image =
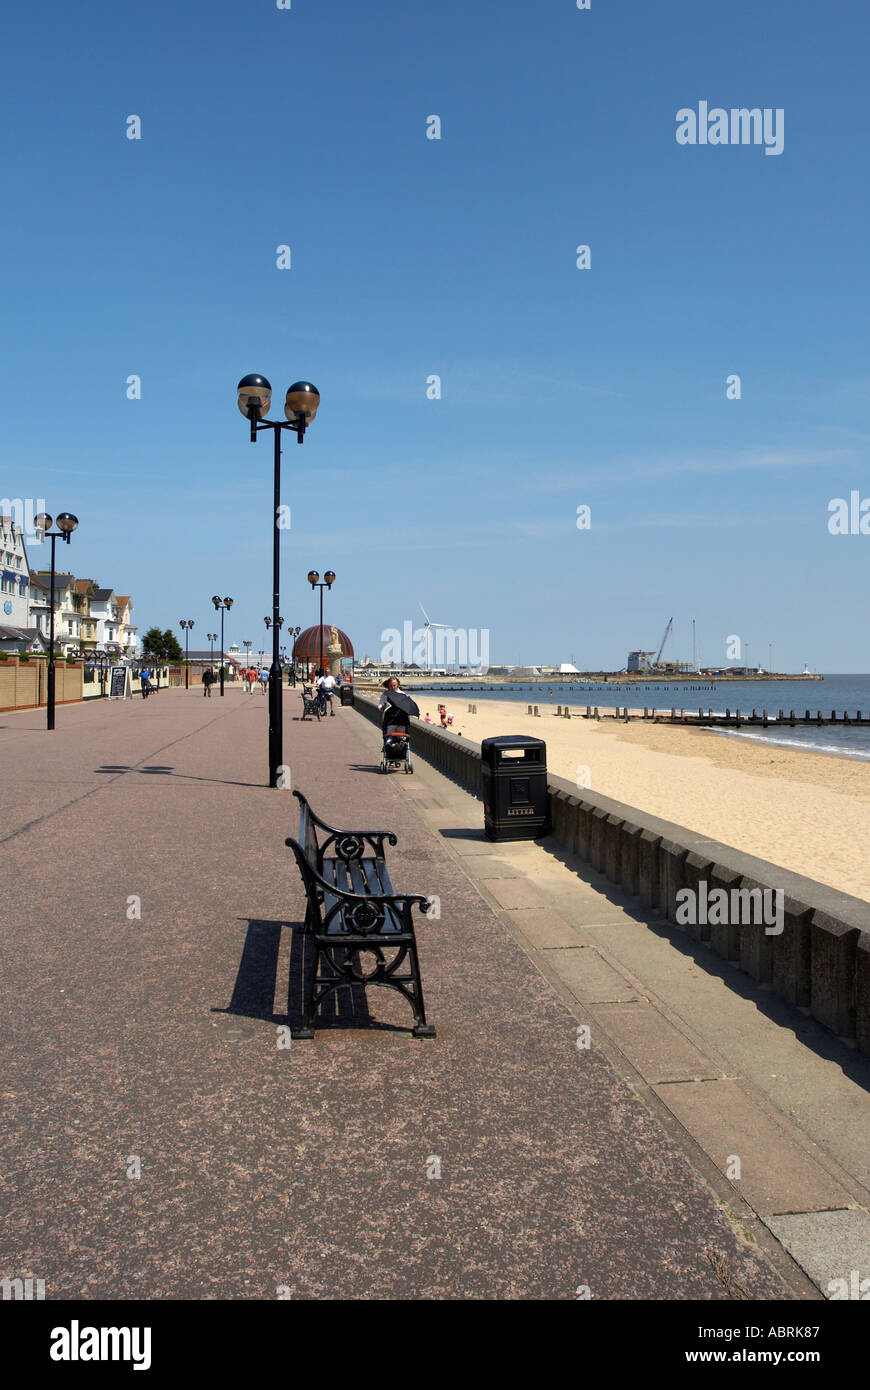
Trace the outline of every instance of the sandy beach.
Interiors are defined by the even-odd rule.
[[[526,703],[476,700],[477,714],[468,713],[468,697],[429,696],[416,694],[422,716],[428,711],[436,722],[438,701],[444,701],[454,716],[453,731],[478,741],[497,734],[527,733],[546,739],[549,771],[575,783],[586,767],[590,788],[870,901],[870,763],[833,755],[786,749],[698,730],[650,724],[560,718],[542,705],[540,717],[528,716]]]

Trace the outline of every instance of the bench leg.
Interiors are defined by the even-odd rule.
[[[296,1040],[311,1040],[315,1037],[314,1024],[314,1018],[316,1011],[314,1003],[314,993],[319,961],[319,950],[314,942],[314,954],[313,971],[305,971],[305,963],[303,958],[302,1013],[302,1022],[300,1027],[291,1030],[291,1039]],[[302,941],[306,939],[303,934]]]
[[[436,1029],[427,1023],[417,949],[414,941],[404,943],[405,949],[390,966],[385,966],[381,947],[393,946],[392,942],[385,939],[367,946],[341,948],[339,940],[331,941],[327,947],[321,946],[315,939],[313,968],[307,975],[303,992],[302,1026],[291,1033],[294,1039],[309,1039],[314,1037],[314,1025],[317,1012],[325,998],[343,985],[364,984],[375,984],[393,989],[405,998],[413,1010],[415,1022],[412,1032],[414,1037],[436,1037]],[[374,952],[380,962],[376,973],[380,978],[366,978],[357,960],[359,953],[366,950]],[[395,976],[393,972],[403,959],[407,962],[408,974]],[[336,961],[333,953],[337,948],[346,950],[345,961]],[[332,971],[338,971],[337,975],[321,975],[322,961]]]
[[[413,994],[412,1005],[415,1014],[416,1024],[412,1031],[414,1037],[436,1037],[436,1031],[434,1026],[428,1025],[426,1021],[422,983],[416,943],[412,943],[409,949],[409,961],[413,982]]]

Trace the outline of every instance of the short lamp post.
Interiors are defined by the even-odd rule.
[[[55,665],[54,638],[56,551],[56,540],[59,538],[69,544],[72,532],[78,527],[78,519],[73,515],[65,512],[58,515],[56,522],[58,528],[56,532],[50,531],[54,521],[50,515],[43,513],[37,515],[34,520],[35,527],[42,537],[48,536],[51,541],[50,584],[50,613],[49,617],[50,631],[50,646],[47,679],[47,730],[55,730]]]
[[[206,636],[210,644],[210,669],[213,668],[213,650],[214,642],[218,640],[218,634],[207,633]]]
[[[264,622],[267,632],[271,630],[273,623],[272,619],[268,616],[264,618]],[[283,663],[281,659],[281,655],[279,650],[278,654],[279,668],[279,689],[281,676],[283,672]],[[279,631],[283,628],[284,622],[284,618],[279,616],[277,623]],[[273,663],[275,658],[275,645],[273,641]],[[270,672],[270,682],[271,680],[271,670]]]
[[[90,661],[92,665],[97,671],[101,689],[101,697],[105,698],[106,694],[106,684],[108,671],[111,663],[111,655],[106,651],[100,651],[95,649],[90,656]]]
[[[296,642],[302,628],[298,625],[287,630],[293,637],[293,645],[291,659],[291,681],[294,688],[297,682],[296,661]]]
[[[224,667],[224,612],[230,610],[233,604],[233,598],[226,598],[222,599],[216,595],[211,598],[216,610],[220,610],[221,621],[220,644],[220,696],[224,697],[224,682],[225,678]]]
[[[250,374],[240,381],[238,387],[238,408],[249,422],[251,442],[256,442],[258,431],[269,429],[273,431],[274,457],[272,533],[273,551],[273,597],[271,626],[273,642],[269,687],[269,787],[276,788],[283,786],[283,714],[281,680],[279,606],[280,597],[280,542],[284,513],[280,497],[281,434],[285,429],[295,433],[298,445],[303,443],[306,431],[316,415],[320,402],[319,392],[310,382],[300,381],[292,384],[286,394],[284,410],[286,421],[268,421],[266,417],[271,406],[272,389],[267,379],[257,374]]]
[[[331,589],[336,577],[335,573],[330,570],[325,573],[322,582],[317,571],[311,570],[307,577],[312,589],[319,588],[320,592],[320,624],[319,628],[320,640],[320,652],[319,673],[323,675],[324,667],[323,626],[323,591],[324,587]]]
[[[189,632],[195,625],[194,620],[180,620],[179,625],[185,633],[185,690],[189,689]]]

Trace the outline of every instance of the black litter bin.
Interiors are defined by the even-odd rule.
[[[542,739],[513,735],[483,739],[481,747],[485,834],[492,840],[510,840],[533,839],[550,832],[547,781],[546,746]]]
[[[340,687],[340,701],[342,706],[353,706],[354,702],[354,695],[353,686],[348,683],[343,683]]]

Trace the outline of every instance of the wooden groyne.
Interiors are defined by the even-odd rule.
[[[870,726],[870,712],[863,716],[861,710],[854,713],[831,711],[829,715],[817,710],[814,714],[809,708],[802,711],[779,709],[775,714],[765,710],[742,711],[726,709],[724,714],[701,710],[643,708],[642,712],[625,707],[601,710],[588,704],[585,709],[573,710],[568,706],[557,706],[554,714],[558,717],[595,719],[612,719],[625,722],[636,720],[659,723],[728,728],[786,726]],[[539,713],[536,705],[534,713]]]

